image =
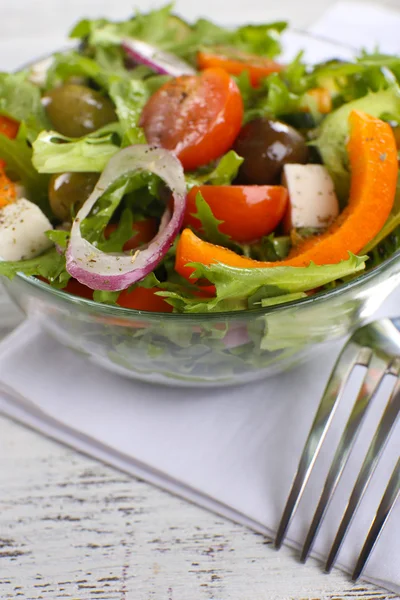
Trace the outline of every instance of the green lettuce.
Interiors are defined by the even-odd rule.
[[[144,132],[138,125],[142,110],[150,95],[148,87],[142,80],[134,80],[122,79],[112,83],[109,89],[109,94],[115,105],[117,114],[123,135],[122,146],[126,146],[141,143],[146,143]]]
[[[364,270],[367,256],[355,256],[349,252],[349,258],[336,264],[328,265],[316,265],[312,263],[307,267],[278,266],[265,268],[244,269],[232,267],[218,263],[207,266],[197,263],[190,264],[196,268],[193,277],[209,280],[216,288],[215,298],[202,300],[174,292],[160,292],[174,307],[183,312],[216,312],[230,310],[241,310],[261,305],[264,300],[271,298],[279,298],[279,302],[283,302],[281,296],[303,293],[355,274]]]
[[[229,46],[250,53],[265,56],[275,56],[281,52],[280,34],[286,27],[286,22],[278,22],[258,25],[247,25],[234,29],[225,28],[217,25],[205,19],[200,19],[191,26],[172,13],[172,5],[168,5],[145,14],[136,13],[131,19],[120,22],[113,22],[103,19],[90,21],[86,19],[77,24],[69,35],[74,38],[81,38],[88,44],[89,48],[109,47],[119,45],[124,37],[136,38],[158,47],[165,51],[171,52],[186,60],[193,61],[197,50],[203,47],[218,46]]]
[[[188,189],[190,189],[195,186],[207,185],[219,185],[217,186],[230,185],[234,181],[237,176],[240,167],[244,159],[238,155],[235,151],[231,150],[219,159],[215,167],[213,163],[212,165],[204,167],[195,172],[186,173],[186,181]]]
[[[49,123],[42,105],[40,91],[36,86],[28,81],[26,72],[20,72],[15,74],[9,73],[0,73],[0,114],[12,118],[26,125],[26,137],[31,142],[36,136],[38,132],[48,127]]]
[[[14,261],[0,261],[0,275],[13,279],[18,273],[22,273],[28,276],[40,276],[48,280],[54,287],[61,288],[65,287],[70,277],[65,268],[65,256],[60,254],[54,247],[39,256],[28,260]]]
[[[113,69],[105,68],[99,64],[99,62],[74,50],[63,53],[57,53],[53,56],[53,60],[47,72],[45,88],[51,89],[63,83],[71,77],[83,78],[92,80],[99,86],[105,90],[108,90],[111,81],[119,75],[120,71]]]
[[[121,133],[120,124],[111,124],[100,129],[79,139],[66,137],[54,131],[42,131],[33,144],[33,151],[32,162],[38,173],[81,172],[102,172],[108,162],[120,149],[116,142]]]

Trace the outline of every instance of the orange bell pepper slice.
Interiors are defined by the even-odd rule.
[[[257,261],[237,254],[225,248],[202,241],[189,229],[184,230],[178,243],[175,268],[182,276],[189,277],[194,270],[188,263],[196,262],[208,265],[216,262],[239,268],[253,268],[283,266],[305,267],[312,262],[318,265],[334,264],[347,259],[349,251],[356,254],[381,230],[389,215],[394,202],[398,173],[397,149],[393,132],[388,124],[361,111],[352,111],[349,118],[350,128],[350,138],[347,146],[351,170],[351,187],[348,205],[325,233],[309,238],[290,252],[289,256],[284,261],[270,262]]]
[[[17,199],[16,188],[14,182],[7,177],[4,166],[0,165],[0,209],[5,206],[13,202]]]

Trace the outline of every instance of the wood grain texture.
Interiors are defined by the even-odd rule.
[[[303,567],[296,559],[295,553],[286,549],[277,554],[262,537],[144,483],[126,476],[54,443],[5,419],[0,417],[0,598],[32,600],[62,598],[83,600],[95,598],[110,600],[295,600],[362,598],[366,600],[380,600],[397,597],[363,584],[352,585],[346,576],[338,572],[326,577],[315,560]]]

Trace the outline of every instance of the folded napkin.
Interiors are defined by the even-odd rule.
[[[0,344],[0,412],[51,437],[131,474],[146,480],[259,532],[274,536],[300,455],[328,376],[342,345],[338,342],[325,346],[314,360],[287,373],[254,384],[211,390],[154,386],[125,379],[100,370],[43,333],[34,321],[26,321]],[[315,556],[326,556],[334,537],[347,500],[388,395],[390,384],[386,381],[368,416],[316,543]],[[392,437],[354,521],[339,557],[340,566],[348,572],[352,569],[399,453],[400,426]],[[304,539],[337,443],[355,396],[358,378],[356,374],[346,393],[289,533],[288,542],[297,547]],[[400,503],[398,503],[365,572],[365,579],[400,594]],[[400,297],[400,290],[388,299],[379,315],[397,316]],[[347,7],[346,18],[358,18],[359,4],[356,13]],[[322,33],[326,26],[322,20]]]

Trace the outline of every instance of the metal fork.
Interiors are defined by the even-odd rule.
[[[349,528],[400,414],[400,320],[383,319],[360,328],[354,333],[341,352],[326,387],[303,451],[276,536],[275,547],[280,548],[296,511],[350,375],[356,365],[361,365],[367,368],[361,387],[339,443],[305,542],[301,554],[301,562],[306,561],[355,443],[362,424],[379,386],[385,375],[394,375],[397,380],[367,453],[343,515],[338,531],[330,551],[325,567],[326,572],[330,572],[335,562]],[[352,576],[355,582],[361,575],[395,504],[400,494],[400,458],[399,458],[369,531]]]

